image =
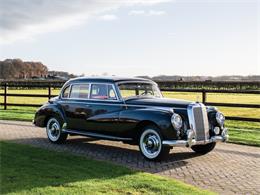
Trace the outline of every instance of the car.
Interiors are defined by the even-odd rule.
[[[224,142],[228,140],[228,131],[225,125],[225,116],[214,107],[206,106],[202,103],[176,99],[164,98],[157,85],[153,80],[138,78],[102,77],[79,77],[66,82],[62,88],[59,96],[51,99],[37,110],[33,123],[37,126],[42,127],[46,127],[46,132],[50,142],[60,144],[66,140],[68,135],[78,135],[116,141],[121,141],[124,143],[138,145],[141,153],[146,159],[151,160],[159,161],[167,157],[172,147],[177,146],[189,147],[197,153],[205,154],[213,150],[217,142]]]

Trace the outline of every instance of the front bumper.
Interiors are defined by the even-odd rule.
[[[224,128],[221,134],[221,135],[216,136],[212,136],[210,139],[201,141],[196,141],[194,138],[195,132],[191,130],[188,130],[188,136],[187,134],[188,139],[186,140],[165,140],[161,143],[163,143],[163,145],[172,146],[179,146],[190,147],[194,145],[203,145],[214,142],[226,142],[228,140],[228,136],[229,137],[227,128]]]

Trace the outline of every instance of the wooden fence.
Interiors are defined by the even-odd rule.
[[[40,107],[40,104],[28,104],[8,103],[7,101],[7,97],[28,97],[43,98],[47,98],[49,99],[56,96],[52,94],[52,88],[60,88],[65,83],[63,82],[8,82],[0,82],[0,86],[3,90],[3,93],[0,93],[0,96],[3,96],[4,102],[0,103],[6,110],[8,106],[17,106],[36,107]],[[224,89],[226,90],[212,89],[191,89],[185,88],[187,89],[173,88],[169,88],[169,85],[165,86],[166,82],[160,83],[160,81],[156,83],[158,83],[160,87],[161,91],[170,92],[179,92],[202,93],[202,101],[205,105],[218,106],[228,107],[247,108],[251,108],[260,109],[260,104],[247,104],[231,103],[227,103],[207,102],[207,94],[212,93],[218,93],[249,94],[253,94],[260,95],[260,90],[242,90],[238,89],[234,90],[234,89],[230,90]],[[39,88],[46,89],[47,94],[18,94],[8,93],[8,88],[14,88],[18,89],[23,88]],[[242,117],[226,116],[226,119],[231,120],[249,121],[254,122],[260,122],[260,118],[250,118]]]

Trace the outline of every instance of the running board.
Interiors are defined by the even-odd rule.
[[[95,133],[88,132],[84,132],[80,131],[67,129],[63,129],[62,132],[68,133],[71,134],[75,134],[85,136],[91,137],[104,139],[118,141],[130,141],[133,139],[131,138],[126,138],[118,137],[107,135]]]

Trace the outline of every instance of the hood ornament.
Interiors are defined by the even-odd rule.
[[[196,103],[200,103],[199,102],[200,97],[198,95],[196,98]]]

